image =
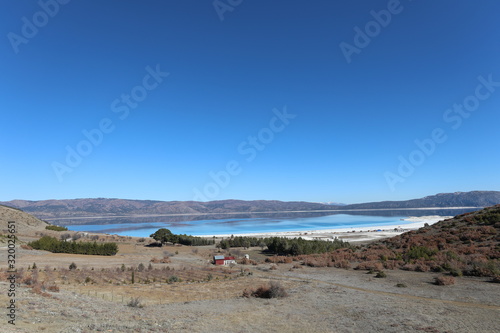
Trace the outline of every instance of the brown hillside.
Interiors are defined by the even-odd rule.
[[[373,243],[355,254],[357,259],[363,261],[358,265],[359,269],[401,268],[406,270],[442,272],[446,271],[455,276],[465,275],[480,276],[500,276],[500,204],[482,210],[457,216],[417,230],[408,232],[392,238]]]
[[[39,219],[29,214],[17,209],[0,205],[0,234],[4,235],[8,234],[7,226],[9,221],[14,221],[15,223],[16,235],[33,235],[37,232],[44,230],[48,224],[46,222]]]

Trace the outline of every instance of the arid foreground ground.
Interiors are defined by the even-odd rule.
[[[378,332],[496,332],[500,324],[500,286],[485,279],[460,277],[453,286],[436,286],[432,279],[440,274],[389,270],[386,278],[378,278],[363,271],[328,268],[307,267],[297,262],[276,265],[264,262],[265,258],[258,249],[236,251],[236,255],[248,253],[258,261],[259,265],[237,265],[231,268],[215,267],[207,262],[217,250],[212,246],[197,248],[182,246],[146,247],[136,239],[121,238],[119,242],[120,250],[116,256],[107,257],[48,253],[48,252],[17,248],[17,266],[23,268],[21,285],[16,289],[16,326],[8,325],[6,315],[2,316],[1,332],[96,332]],[[272,299],[242,298],[243,291],[265,285],[270,281],[279,281],[288,293],[288,297]],[[8,283],[1,282],[0,303],[6,314]],[[6,274],[6,247],[2,246],[0,254],[3,282]],[[31,277],[43,288],[25,286]],[[166,257],[169,263],[151,263],[152,258],[161,259]],[[132,285],[132,266],[136,269],[142,263],[145,269],[135,272]],[[140,301],[139,307],[132,307],[128,304],[132,298]],[[78,268],[69,271],[69,265],[74,262]]]

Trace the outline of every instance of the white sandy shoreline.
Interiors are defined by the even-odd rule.
[[[352,242],[370,241],[383,238],[392,237],[411,230],[415,230],[423,227],[426,223],[430,225],[439,221],[452,217],[450,216],[423,216],[421,217],[409,217],[402,220],[400,224],[378,226],[339,228],[318,230],[296,231],[271,232],[263,233],[250,233],[232,234],[234,236],[263,237],[285,237],[290,238],[301,237],[308,240],[317,239],[332,240],[336,238]],[[219,235],[204,235],[201,237],[209,237],[224,238],[231,237],[231,234],[217,234]]]

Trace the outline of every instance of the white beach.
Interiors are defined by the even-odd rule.
[[[328,229],[318,230],[296,231],[271,232],[263,233],[252,233],[232,234],[234,236],[263,237],[285,237],[290,238],[301,237],[308,240],[320,239],[323,240],[332,240],[336,238],[354,243],[355,242],[366,242],[395,236],[411,230],[415,230],[423,227],[426,223],[430,225],[445,219],[451,218],[451,216],[434,216],[409,217],[402,220],[400,224],[377,226]],[[203,237],[209,237],[224,238],[231,237],[231,234],[219,234],[220,235],[207,235]]]

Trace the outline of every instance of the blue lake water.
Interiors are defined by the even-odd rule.
[[[384,213],[377,212],[378,215],[366,215],[369,213],[343,214],[333,214],[325,215],[325,213],[316,214],[312,213],[300,214],[286,214],[282,217],[278,214],[270,214],[252,215],[252,217],[240,217],[249,215],[233,216],[226,216],[226,218],[193,217],[189,218],[185,216],[173,217],[138,218],[90,219],[84,222],[79,219],[76,225],[72,220],[65,221],[54,221],[53,223],[63,225],[74,231],[96,232],[126,236],[147,237],[160,228],[166,228],[177,234],[185,234],[203,236],[226,234],[264,233],[274,232],[319,230],[341,228],[349,228],[372,227],[390,225],[403,226],[410,222],[401,220],[414,215],[404,211],[393,211]],[[465,211],[453,210],[453,213],[446,211],[418,212],[420,216],[425,215],[453,215],[460,214]]]

